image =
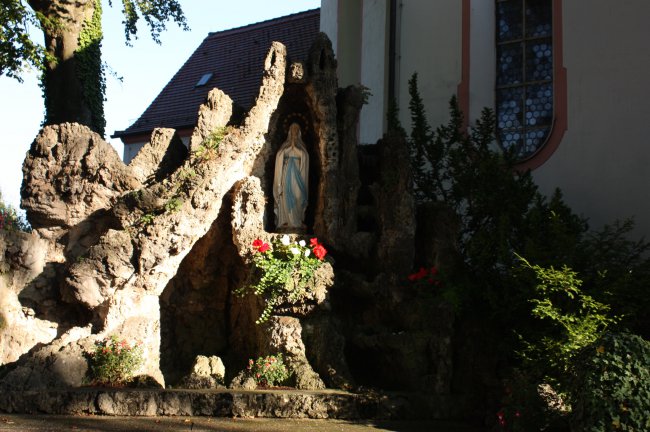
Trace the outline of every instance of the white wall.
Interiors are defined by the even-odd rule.
[[[144,146],[145,142],[137,142],[139,143],[124,144],[123,162],[128,165],[130,162],[137,154],[143,146]]]
[[[614,220],[634,215],[638,224],[637,234],[650,235],[650,92],[648,82],[650,75],[650,27],[648,23],[650,4],[647,0],[627,0],[623,2],[613,2],[606,0],[591,0],[587,3],[565,0],[563,11],[564,64],[568,74],[568,129],[558,149],[544,165],[534,171],[534,177],[544,191],[551,192],[556,185],[561,187],[567,200],[575,210],[591,218],[592,228]]]
[[[430,124],[434,127],[448,120],[448,103],[451,96],[456,94],[461,78],[462,3],[460,0],[402,0],[398,8],[398,15],[400,34],[398,41],[397,77],[398,87],[396,93],[400,110],[400,119],[405,129],[410,130],[408,82],[414,72],[418,73],[419,90],[424,102]]]
[[[484,107],[495,108],[496,61],[495,32],[495,1],[472,0],[470,16],[470,50],[469,67],[470,71],[469,84],[469,94],[470,102],[468,119],[470,125],[474,124],[475,120],[479,118]]]
[[[128,165],[146,143],[147,142],[142,141],[144,142],[140,142],[128,144],[124,144],[123,162]],[[189,147],[190,136],[180,136],[182,143],[187,147]]]
[[[361,38],[361,74],[360,81],[364,86],[368,87],[371,94],[366,105],[362,109],[359,122],[360,132],[359,141],[363,144],[373,144],[382,137],[384,132],[387,85],[388,61],[388,0],[363,0]]]
[[[338,41],[338,10],[339,0],[321,0],[320,15],[320,31],[326,33],[332,44],[334,50],[337,51]]]

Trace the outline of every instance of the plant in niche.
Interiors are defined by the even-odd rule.
[[[141,344],[131,344],[124,340],[119,340],[117,336],[113,335],[95,343],[95,347],[93,352],[89,354],[90,366],[90,382],[97,385],[121,385],[127,382],[132,378],[134,371],[140,367],[143,361]]]
[[[173,197],[166,202],[164,206],[165,213],[172,213],[178,211],[181,207],[183,203],[181,199],[177,197]]]
[[[217,151],[220,144],[228,133],[232,131],[233,127],[219,127],[212,131],[205,139],[198,148],[195,153],[198,158],[203,161],[212,159],[212,158],[216,157]]]
[[[258,386],[269,387],[287,380],[291,374],[284,363],[283,360],[282,354],[277,354],[264,357],[260,357],[256,360],[250,359],[248,365],[247,369],[256,382]]]
[[[272,245],[257,238],[252,244],[254,254],[253,259],[256,270],[257,281],[253,284],[236,290],[236,294],[243,295],[249,290],[265,299],[265,306],[261,315],[255,322],[259,324],[267,320],[276,306],[282,301],[297,302],[309,294],[313,280],[315,271],[323,264],[327,251],[323,245],[319,243],[317,238],[311,238],[308,246],[305,240],[292,241],[287,234],[278,239],[273,239]]]

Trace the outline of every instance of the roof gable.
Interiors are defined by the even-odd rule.
[[[147,133],[158,127],[166,127],[178,129],[192,127],[196,124],[199,105],[205,102],[208,93],[212,88],[216,87],[228,94],[235,103],[247,111],[252,107],[261,84],[264,59],[273,41],[279,41],[286,45],[290,61],[305,59],[309,48],[319,31],[320,17],[320,9],[315,9],[242,27],[209,34],[134,124],[125,130],[115,132],[114,138]],[[197,85],[203,77],[205,84]],[[208,74],[212,74],[209,78],[205,78]]]

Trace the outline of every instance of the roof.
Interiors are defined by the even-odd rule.
[[[315,9],[224,31],[210,33],[134,124],[123,131],[116,131],[113,137],[122,137],[147,133],[158,127],[166,127],[178,129],[195,127],[199,106],[204,103],[210,90],[216,87],[228,94],[234,102],[247,111],[251,108],[258,94],[261,83],[264,60],[273,41],[279,41],[286,45],[290,62],[306,59],[310,46],[319,32],[320,10]],[[196,85],[207,74],[213,74],[202,87]]]

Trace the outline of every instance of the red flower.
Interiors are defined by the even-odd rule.
[[[265,252],[270,249],[270,244],[266,243],[259,239],[255,239],[252,244],[252,245],[256,250],[257,252],[261,252],[261,253]]]
[[[310,241],[310,246],[316,246],[320,243],[318,243],[318,239],[316,238],[311,238]]]
[[[327,250],[321,245],[317,244],[313,246],[313,252],[316,257],[320,260],[323,260],[326,254],[327,254]],[[314,240],[316,239],[311,239]]]
[[[420,267],[419,271],[415,273],[409,275],[408,278],[411,281],[417,281],[422,279],[426,277],[429,273],[429,272],[426,268],[422,267]]]
[[[503,411],[499,411],[497,414],[498,422],[500,426],[504,426],[506,425],[505,414]]]

